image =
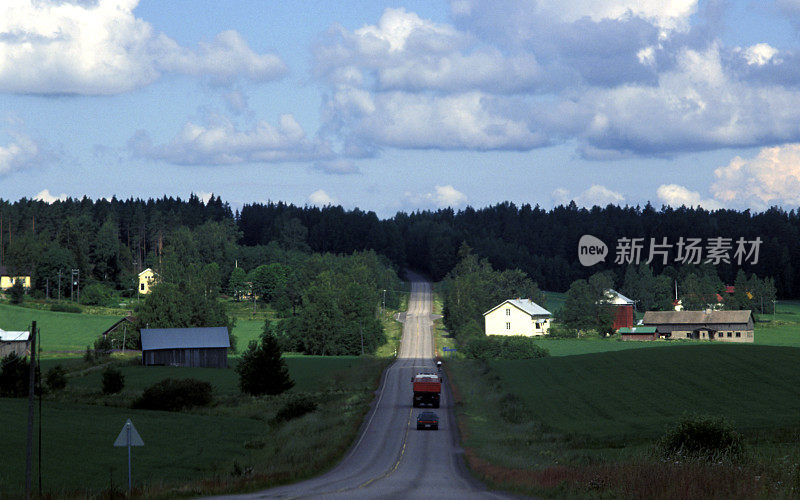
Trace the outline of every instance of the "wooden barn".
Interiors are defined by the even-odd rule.
[[[5,331],[0,328],[0,358],[4,357],[13,352],[22,357],[29,355],[30,342],[29,335],[31,334],[27,331]]]
[[[227,368],[227,353],[230,346],[227,327],[208,327],[201,328],[141,329],[142,361],[143,365],[152,365],[196,367]]]
[[[644,314],[643,325],[656,328],[659,337],[675,339],[693,339],[723,342],[750,343],[754,342],[754,319],[750,310],[733,310],[727,311],[707,310],[705,311],[648,311]]]

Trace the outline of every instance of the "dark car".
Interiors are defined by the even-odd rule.
[[[427,429],[438,430],[438,426],[439,420],[438,415],[434,412],[421,412],[417,418],[417,430]]]

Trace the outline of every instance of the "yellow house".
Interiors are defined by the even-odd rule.
[[[551,317],[551,313],[537,304],[528,299],[513,299],[507,300],[484,313],[486,335],[510,335],[539,336],[548,334]]]
[[[148,268],[138,274],[138,293],[143,294],[147,294],[155,283],[158,276],[152,269]]]
[[[31,276],[11,276],[7,271],[6,266],[0,266],[0,290],[4,291],[12,287],[17,281],[21,281],[25,288],[31,288]]]

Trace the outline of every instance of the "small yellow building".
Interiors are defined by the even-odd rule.
[[[25,288],[30,289],[31,287],[31,277],[23,275],[17,276],[13,276],[9,274],[5,266],[0,266],[0,290],[4,291],[10,288],[20,280]]]
[[[138,294],[145,294],[149,293],[152,286],[157,282],[157,275],[152,269],[148,268],[138,274]]]
[[[535,336],[546,335],[549,329],[551,317],[551,313],[537,304],[528,299],[509,299],[484,313],[486,335],[514,335]]]

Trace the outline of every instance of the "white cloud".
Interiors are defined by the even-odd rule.
[[[278,78],[287,69],[280,59],[270,54],[255,54],[236,31],[221,32],[211,43],[200,43],[195,50],[179,46],[174,40],[155,32],[150,24],[136,17],[133,12],[139,0],[99,0],[95,2],[68,1],[52,2],[28,0],[5,0],[0,7],[0,91],[17,93],[52,94],[115,94],[128,91],[154,82],[163,72],[209,77],[214,83],[228,83],[237,78],[263,81]]]
[[[748,47],[742,51],[744,57],[749,65],[763,66],[773,60],[778,53],[777,49],[765,43],[759,43],[752,46]]]
[[[716,180],[711,186],[711,191],[717,199],[733,205],[751,206],[763,209],[775,204],[800,205],[800,144],[789,144],[784,146],[763,148],[755,158],[746,159],[736,156],[728,165],[715,169]]]
[[[214,115],[206,118],[208,124],[187,123],[179,134],[166,144],[154,146],[147,132],[140,131],[129,140],[128,146],[136,156],[165,160],[171,163],[185,165],[224,165],[231,164],[284,162],[318,160],[332,158],[332,153],[328,145],[317,140],[309,140],[300,126],[291,115],[282,115],[278,125],[274,126],[264,121],[259,121],[249,130],[239,130],[232,121],[222,116]]]
[[[422,208],[461,208],[467,205],[468,200],[467,196],[450,185],[441,186],[437,185],[434,191],[422,194],[409,192],[405,192],[403,205],[411,209]]]
[[[331,197],[328,193],[321,189],[318,189],[309,195],[308,199],[313,205],[324,206],[331,205],[335,205],[339,203],[335,198]]]
[[[43,154],[38,144],[28,136],[20,133],[8,133],[12,141],[5,145],[0,145],[0,177],[15,171],[21,170],[32,166],[43,159]]]
[[[314,169],[328,174],[341,175],[358,174],[360,171],[357,165],[352,160],[340,158],[333,160],[316,162],[313,166]]]
[[[63,193],[57,196],[50,193],[48,189],[44,189],[38,193],[33,197],[34,200],[41,201],[50,204],[54,203],[56,201],[64,201],[67,199],[67,195]]]
[[[689,190],[688,188],[675,184],[660,185],[657,191],[658,198],[665,204],[674,207],[679,207],[683,206],[692,207],[702,207],[709,210],[721,208],[721,204],[717,200],[711,199],[702,199],[699,192]]]
[[[600,206],[606,206],[610,204],[619,205],[625,203],[625,198],[621,193],[613,191],[602,185],[594,184],[584,191],[575,197],[571,197],[568,190],[564,188],[557,188],[552,192],[551,197],[556,205],[566,205],[571,201],[575,201],[576,205],[587,207]]]

